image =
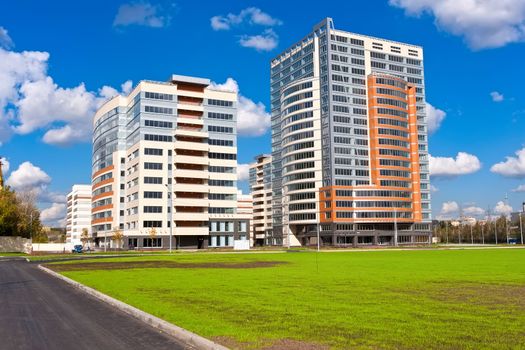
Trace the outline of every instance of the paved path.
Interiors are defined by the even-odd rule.
[[[12,259],[0,261],[0,349],[36,349],[40,350],[53,349],[64,350],[99,349],[124,350],[143,349],[183,349],[187,348],[169,336],[119,311],[100,301],[85,294],[63,282],[39,270],[36,264],[31,264],[21,260]]]

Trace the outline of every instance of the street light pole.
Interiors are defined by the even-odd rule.
[[[317,227],[317,252],[321,251],[320,250],[320,222],[316,225]]]
[[[394,244],[397,248],[398,244],[398,234],[397,217],[397,210],[394,210]]]
[[[32,230],[33,232],[32,227],[33,217],[33,213],[31,210],[30,215],[30,222],[29,231],[31,240],[32,242]]]
[[[321,199],[320,192],[319,190],[318,196],[319,199],[317,207],[318,207],[317,210],[318,222],[316,226],[317,228],[316,232],[317,234],[317,252],[321,251],[320,250],[320,233],[321,215]],[[346,242],[346,237],[345,239],[345,244]]]
[[[522,213],[521,210],[519,215],[520,217],[520,225],[521,241],[521,245],[525,244],[523,242],[523,224],[521,222],[521,215]]]
[[[169,184],[166,184],[167,192],[167,201],[168,206],[167,210],[169,211],[168,213],[168,217],[170,226],[169,247],[169,253],[172,253],[172,243],[173,229],[172,210],[173,212],[172,203],[172,195]]]
[[[505,215],[505,223],[506,239],[507,242],[505,243],[509,244],[509,225],[507,221],[507,217]]]
[[[497,217],[494,223],[495,223],[494,229],[495,227],[495,241],[496,245],[498,244],[497,229]]]

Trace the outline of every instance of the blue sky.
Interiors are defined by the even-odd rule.
[[[424,47],[427,100],[433,107],[431,117],[436,129],[431,135],[429,149],[433,158],[433,211],[435,216],[456,216],[460,205],[469,214],[483,215],[481,209],[491,208],[503,213],[510,209],[502,202],[507,192],[510,205],[516,210],[525,198],[525,193],[512,190],[525,183],[525,150],[520,158],[516,153],[525,147],[525,91],[523,87],[525,46],[525,4],[520,0],[510,0],[502,4],[492,1],[479,1],[474,9],[471,0],[425,0],[329,1],[316,8],[294,1],[179,1],[128,2],[122,1],[11,1],[3,4],[0,14],[0,154],[8,159],[12,187],[37,189],[44,220],[54,222],[63,215],[63,196],[74,183],[89,183],[91,148],[89,141],[89,124],[93,108],[107,96],[130,87],[121,85],[127,81],[137,82],[142,79],[166,80],[171,73],[208,77],[219,84],[234,78],[243,98],[243,136],[239,137],[239,163],[248,164],[256,154],[270,152],[270,136],[268,126],[269,88],[269,60],[278,53],[307,34],[323,17],[330,16],[338,29],[420,45]]]

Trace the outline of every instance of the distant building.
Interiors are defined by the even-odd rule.
[[[250,173],[250,184],[251,194],[253,198],[253,229],[254,245],[258,246],[267,245],[274,245],[283,243],[280,239],[276,241],[273,237],[272,224],[272,207],[271,156],[263,154],[255,157],[256,162],[250,166],[249,175]]]
[[[66,233],[66,243],[78,244],[82,244],[81,239],[82,230],[87,229],[89,235],[91,238],[91,185],[74,185],[71,192],[67,196]]]
[[[462,216],[461,218],[452,220],[450,221],[452,226],[470,225],[477,225],[475,224],[479,221],[474,217],[466,216]]]
[[[241,190],[238,190],[237,195],[237,216],[239,219],[243,219],[239,224],[239,232],[245,232],[249,233],[245,236],[244,235],[239,237],[241,239],[250,239],[250,246],[253,246],[253,234],[252,230],[253,208],[253,199],[251,194],[243,194]],[[248,225],[245,227],[243,226]]]

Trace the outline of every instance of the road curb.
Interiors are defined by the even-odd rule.
[[[210,350],[229,350],[229,349],[208,339],[182,328],[136,308],[82,284],[55,272],[41,265],[37,265],[39,269],[55,277],[64,281],[82,291],[142,321],[159,330],[172,336],[182,342],[197,349]]]

